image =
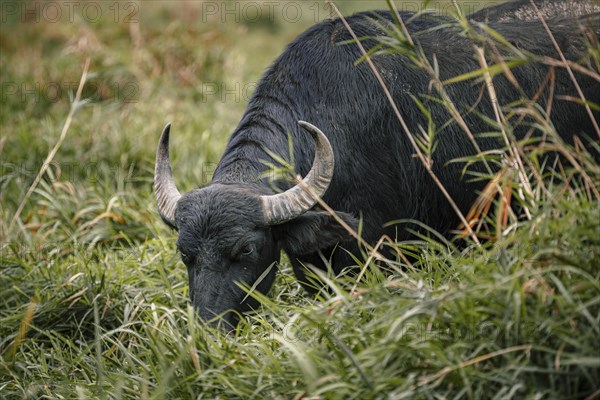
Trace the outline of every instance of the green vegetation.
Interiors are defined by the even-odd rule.
[[[235,333],[227,336],[198,324],[189,305],[186,270],[175,251],[174,236],[156,214],[152,190],[153,160],[157,138],[166,122],[173,121],[173,163],[180,188],[187,190],[207,182],[261,72],[294,36],[313,23],[317,4],[320,20],[328,15],[320,2],[303,4],[303,17],[295,23],[280,14],[283,2],[274,8],[276,17],[255,18],[249,9],[245,18],[206,16],[208,2],[149,3],[101,3],[103,16],[95,19],[91,9],[56,20],[50,9],[38,19],[21,9],[45,3],[3,2],[0,44],[2,101],[0,109],[0,218],[0,397],[5,398],[406,398],[598,398],[600,391],[600,166],[580,146],[573,148],[559,141],[538,107],[525,102],[503,109],[505,115],[527,111],[547,135],[547,144],[511,141],[524,163],[515,170],[507,166],[496,176],[500,191],[490,184],[487,198],[469,217],[482,246],[463,235],[460,246],[446,240],[425,238],[400,244],[385,243],[408,257],[378,262],[370,251],[357,261],[364,273],[358,276],[320,276],[328,288],[314,298],[303,292],[285,261],[270,298],[260,297],[262,310],[244,317]],[[90,72],[66,135],[46,173],[30,196],[26,195],[51,149],[58,143],[87,58]],[[592,41],[583,67],[598,75],[600,63],[598,43]],[[549,148],[558,149],[564,160],[543,170],[540,164]],[[432,132],[425,128],[418,138],[425,158],[432,147]],[[370,2],[342,3],[342,12],[375,6]],[[510,132],[511,117],[498,123],[497,132]],[[406,47],[406,38],[396,31],[393,41]],[[510,208],[504,199],[511,194],[518,206]],[[13,224],[13,217],[22,202],[25,207]],[[471,79],[486,79],[482,70]],[[125,19],[134,10],[134,22]]]

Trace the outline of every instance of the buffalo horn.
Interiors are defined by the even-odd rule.
[[[156,154],[154,178],[154,190],[159,212],[163,220],[172,227],[176,227],[175,220],[175,213],[176,205],[181,196],[174,181],[170,164],[169,151],[169,145],[170,123],[165,126],[161,135]]]
[[[311,169],[302,182],[282,193],[271,195],[261,196],[264,214],[266,221],[269,225],[273,225],[280,224],[295,218],[301,215],[313,207],[326,191],[332,179],[334,170],[334,157],[332,147],[324,133],[312,124],[300,120],[298,124],[308,131],[314,139],[316,146],[315,158]]]

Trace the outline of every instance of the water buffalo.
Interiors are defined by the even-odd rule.
[[[363,218],[362,235],[367,242],[375,242],[383,233],[400,240],[410,236],[402,226],[388,226],[386,222],[402,219],[420,220],[443,234],[457,226],[457,216],[418,159],[368,64],[355,62],[362,56],[355,43],[340,44],[352,38],[340,19],[330,19],[313,26],[288,45],[263,76],[216,169],[211,184],[180,195],[172,175],[168,150],[170,125],[162,132],[156,156],[155,191],[159,212],[165,223],[178,231],[177,247],[188,270],[191,300],[203,320],[218,319],[226,327],[236,326],[238,314],[253,306],[240,283],[266,294],[274,281],[281,250],[285,251],[299,280],[306,283],[306,265],[326,270],[327,259],[335,273],[354,263],[350,255],[358,252],[358,245],[328,213],[319,208],[314,197],[303,190],[307,186],[353,228]],[[476,152],[463,130],[454,122],[445,107],[425,96],[421,98],[439,129],[437,149],[432,156],[433,170],[463,212],[469,210],[482,184],[470,181],[462,172],[463,165],[447,162]],[[418,17],[401,14],[415,40],[430,60],[435,56],[441,79],[447,79],[479,68],[471,43],[455,27],[443,26],[443,18]],[[412,133],[428,123],[412,97],[431,93],[429,74],[415,67],[404,54],[386,54],[373,59]],[[473,19],[487,20],[490,26],[520,49],[559,58],[542,24],[537,19],[523,20],[514,11],[530,2],[518,1],[496,12],[474,13]],[[565,137],[582,132],[595,133],[589,116],[583,107],[570,101],[561,101],[561,95],[577,93],[564,68],[556,69],[552,122]],[[493,113],[482,82],[464,81],[446,87],[474,134],[493,130],[481,116]],[[517,88],[501,74],[493,79],[501,105],[536,93],[551,67],[533,63],[513,69],[521,88]],[[580,59],[582,47],[576,33],[580,28],[577,20],[556,18],[548,21],[567,58]],[[297,173],[305,177],[302,185],[278,182],[279,191],[261,175],[269,169],[264,161],[276,163],[271,154],[293,161]],[[346,19],[358,37],[365,38],[383,34],[372,18],[392,24],[393,15],[386,11],[362,12]],[[576,74],[588,100],[600,103],[598,83],[588,76]],[[483,135],[477,140],[484,151],[501,145],[497,139]],[[551,92],[547,87],[541,92],[540,103],[545,105]],[[368,50],[378,43],[374,38],[361,42]],[[289,154],[289,138],[293,143],[293,158]],[[476,103],[478,112],[467,112]]]

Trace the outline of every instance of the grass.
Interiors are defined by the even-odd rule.
[[[316,296],[305,294],[284,262],[270,297],[259,296],[263,309],[243,318],[235,334],[225,335],[198,324],[189,305],[186,271],[175,252],[174,235],[159,221],[152,194],[153,159],[157,138],[166,121],[173,121],[173,164],[182,190],[205,184],[245,106],[244,84],[256,82],[261,72],[294,36],[312,23],[310,3],[297,24],[280,17],[241,22],[201,18],[201,3],[191,2],[172,9],[158,3],[139,3],[139,25],[107,17],[93,23],[81,17],[57,22],[27,20],[11,14],[0,26],[2,105],[0,109],[1,204],[0,313],[0,397],[9,398],[509,398],[598,398],[600,387],[600,208],[597,195],[600,179],[600,166],[589,154],[560,142],[546,126],[549,141],[567,160],[543,171],[538,164],[546,148],[517,142],[523,162],[522,176],[498,175],[501,188],[517,199],[518,207],[510,208],[491,185],[490,193],[497,207],[467,216],[481,223],[472,225],[478,237],[488,239],[477,245],[466,236],[462,244],[424,237],[398,244],[385,243],[411,258],[378,262],[367,253],[356,260],[365,272],[361,276],[319,277],[328,287]],[[81,97],[88,101],[77,109],[64,140],[46,174],[28,200],[12,231],[7,228],[52,147],[57,143],[87,57],[90,61],[90,75]],[[591,46],[588,67],[598,73],[598,50]],[[427,132],[419,133],[425,159],[428,153]],[[372,5],[360,2],[341,11]],[[225,93],[240,83],[235,95]],[[470,78],[486,78],[482,71]],[[509,123],[499,121],[499,132]]]

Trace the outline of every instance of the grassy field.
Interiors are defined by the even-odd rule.
[[[513,216],[499,199],[495,210],[480,216],[483,226],[479,233],[488,239],[481,247],[466,237],[460,247],[442,238],[390,244],[412,258],[377,264],[369,254],[356,261],[366,272],[361,276],[323,277],[329,289],[313,297],[303,292],[285,261],[270,297],[261,299],[262,309],[245,317],[234,334],[225,335],[197,323],[189,305],[186,270],[175,250],[175,234],[160,222],[152,192],[154,151],[164,123],[173,122],[172,159],[180,189],[187,190],[206,184],[262,72],[297,34],[330,14],[323,2],[244,2],[55,2],[2,2],[0,32],[1,103],[0,110],[0,399],[65,398],[357,398],[598,398],[600,394],[600,166],[585,152],[556,141],[555,146],[571,161],[542,172],[537,162],[543,150],[522,147],[529,192],[519,200],[521,181],[511,176],[501,182],[518,201]],[[338,4],[344,13],[385,6],[385,2],[349,1]],[[584,68],[599,73],[600,53],[596,43]],[[90,69],[78,103],[73,103],[87,59]],[[448,1],[429,5],[447,12]],[[419,2],[399,2],[408,8]]]

